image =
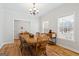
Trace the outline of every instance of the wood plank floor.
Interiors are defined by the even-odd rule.
[[[74,52],[62,47],[55,45],[47,45],[47,55],[50,56],[79,56],[79,53]]]
[[[64,48],[56,45],[49,45],[49,43],[46,47],[47,56],[79,56],[79,53],[76,53],[67,49]],[[20,43],[19,40],[14,40],[14,43],[4,45],[0,50],[0,53],[3,53],[9,56],[21,56],[21,53],[19,47]]]

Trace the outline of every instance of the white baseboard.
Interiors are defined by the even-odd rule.
[[[2,43],[0,46],[0,48],[2,48],[4,44],[5,46],[5,44],[14,43],[12,42],[5,42],[7,43]]]
[[[79,53],[79,50],[77,50],[73,48],[65,46],[61,44],[56,43],[58,44],[56,45],[58,45],[65,48],[75,52]]]

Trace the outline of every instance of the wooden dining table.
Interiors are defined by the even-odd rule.
[[[42,35],[41,36],[34,35],[34,37],[29,37],[29,35],[20,35],[21,39],[25,40],[26,42],[29,46],[34,46],[34,48],[33,49],[36,51],[34,53],[36,52],[37,55],[37,44],[45,41],[47,41],[46,39],[49,37],[45,37],[45,38]],[[43,39],[44,38],[44,39]],[[46,38],[46,39],[45,39]]]
[[[20,35],[21,38],[25,40],[28,44],[32,44],[37,43],[42,41],[46,41],[50,38],[46,36],[44,37],[42,37],[42,35],[38,37],[37,35],[34,35],[34,37],[30,37],[27,35]],[[43,38],[44,38],[44,39],[43,40]],[[45,38],[46,38],[46,39],[45,40]],[[47,38],[48,38],[48,39],[47,40]]]
[[[21,38],[25,40],[28,44],[32,44],[37,43],[37,37],[35,36],[32,38],[26,35],[20,35]]]

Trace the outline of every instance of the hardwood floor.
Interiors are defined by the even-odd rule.
[[[2,47],[0,52],[6,54],[4,55],[13,56],[20,56],[21,54],[19,47],[13,44],[7,44]]]
[[[47,55],[50,56],[79,56],[79,53],[74,52],[62,47],[55,45],[47,45]]]
[[[79,56],[79,53],[76,53],[67,49],[64,48],[56,45],[49,45],[49,43],[46,47],[47,56]],[[3,53],[9,56],[21,56],[21,53],[19,48],[20,42],[18,39],[13,41],[15,42],[10,44],[6,44],[0,49],[0,53]]]

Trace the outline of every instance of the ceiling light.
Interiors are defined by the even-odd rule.
[[[33,8],[31,8],[30,7],[29,12],[31,15],[35,15],[39,13],[39,10],[35,7],[35,3],[33,3]]]

